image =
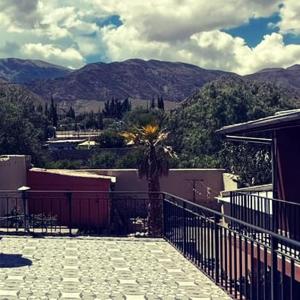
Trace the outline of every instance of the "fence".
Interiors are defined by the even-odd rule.
[[[227,216],[229,221],[249,229],[258,234],[269,236],[270,243],[266,244],[260,240],[228,227],[221,221],[224,216],[220,213],[169,194],[165,194],[164,205],[164,235],[167,240],[213,280],[227,291],[234,299],[257,300],[293,300],[298,299],[300,291],[300,282],[299,255],[300,243],[264,229],[231,217]],[[284,245],[285,249],[294,249],[288,253],[277,246]]]
[[[18,233],[63,234],[67,235],[86,234],[125,235],[132,233],[137,233],[141,235],[146,235],[147,231],[147,220],[149,200],[149,192],[112,192],[90,191],[29,191],[21,193],[17,192],[8,191],[0,193],[0,232],[11,233],[13,234]],[[162,199],[161,193],[158,193],[158,202]]]
[[[252,300],[297,300],[300,293],[300,243],[265,228],[256,226],[251,223],[229,216],[225,216],[221,213],[166,193],[159,193],[159,197],[154,197],[163,203],[163,223],[162,234],[164,238],[235,299]],[[147,233],[147,211],[149,204],[149,194],[145,192],[92,192],[58,191],[54,192],[44,191],[31,191],[23,194],[13,193],[8,193],[1,195],[0,200],[5,209],[6,215],[1,217],[1,231],[10,232],[76,234],[80,233],[115,234],[127,234],[131,232]],[[228,221],[230,226],[223,222],[224,216]],[[11,207],[13,212],[8,213]]]
[[[300,204],[298,203],[291,202],[270,198],[260,196],[249,193],[235,192],[231,192],[230,198],[231,216],[235,218],[279,234],[283,236],[291,238],[300,241]],[[238,230],[240,229],[237,223],[231,222],[231,226]]]

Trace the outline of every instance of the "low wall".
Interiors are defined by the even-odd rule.
[[[19,193],[10,193],[4,192],[10,190],[16,191],[20,186],[26,186],[27,182],[27,170],[30,165],[30,157],[23,155],[2,155],[0,158],[0,217],[11,213],[15,209],[22,213],[23,209],[23,205]]]
[[[215,208],[219,206],[215,199],[220,193],[220,191],[224,190],[223,169],[170,169],[169,175],[166,177],[162,177],[160,181],[161,185],[161,191],[167,192],[200,204]],[[88,170],[78,170],[78,172],[83,171],[88,171],[97,174],[112,176],[117,177],[114,189],[116,191],[146,191],[148,187],[146,179],[139,179],[136,169],[90,169]],[[193,191],[193,183],[194,185],[196,191]]]

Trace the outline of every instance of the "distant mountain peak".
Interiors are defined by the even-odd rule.
[[[286,70],[293,71],[299,71],[300,69],[300,64],[297,64],[293,65],[287,68]]]
[[[246,76],[240,76],[234,73],[217,70],[208,70],[188,63],[163,61],[155,59],[146,60],[137,58],[129,59],[118,62],[94,62],[76,70],[72,70],[39,60],[29,59],[7,58],[0,60],[0,82],[6,82],[22,84],[35,93],[45,99],[49,99],[54,94],[56,101],[89,100],[104,101],[113,97],[121,99],[127,97],[146,100],[159,96],[170,101],[182,101],[197,91],[205,84],[220,78],[237,81],[242,78],[259,81],[269,81],[297,91],[300,96],[300,63],[287,68],[267,68]]]
[[[166,100],[175,101],[180,101],[188,96],[200,88],[206,83],[215,79],[228,72],[203,69],[194,65],[176,62],[170,62],[155,60],[130,59],[120,62],[102,63],[104,62],[89,64],[62,77],[55,80],[44,80],[43,82],[35,81],[27,84],[29,89],[42,96],[48,99],[52,93],[57,100],[67,101],[79,99],[104,101],[113,97],[121,99],[126,97],[130,97],[136,99],[150,99],[154,97],[161,96]]]
[[[15,83],[20,83],[22,84],[33,80],[42,79],[47,79],[59,77],[63,76],[71,72],[68,68],[63,67],[39,60],[28,59],[10,58],[0,59],[0,77],[8,81]]]

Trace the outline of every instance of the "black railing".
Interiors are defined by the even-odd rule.
[[[17,233],[46,234],[63,234],[67,235],[90,234],[117,235],[127,235],[131,233],[143,236],[147,234],[147,213],[149,202],[149,192],[114,192],[92,191],[37,191],[17,192],[7,191],[0,193],[0,233],[9,233],[13,234]],[[162,197],[156,198],[161,201]]]
[[[223,220],[225,216],[220,213],[169,194],[165,194],[163,210],[164,214],[164,235],[166,239],[212,279],[229,293],[234,299],[257,300],[294,300],[299,299],[300,291],[300,272],[298,255],[290,255],[299,251],[300,243],[275,233],[226,215],[227,220],[249,229],[259,235],[269,236],[270,243],[264,243],[261,239],[257,239],[227,226]],[[285,249],[294,249],[288,253],[277,246],[284,245]]]
[[[235,218],[256,226],[263,228],[289,238],[300,241],[300,204],[281,200],[264,197],[251,193],[235,192],[231,192],[230,199],[231,216]],[[230,225],[239,230],[238,224],[231,222]]]
[[[215,282],[230,294],[234,299],[255,300],[295,300],[299,298],[300,292],[300,243],[267,229],[233,217],[224,215],[219,212],[166,193],[159,193],[159,197],[151,197],[163,203],[163,221],[162,236]],[[23,193],[7,193],[0,195],[0,231],[4,233],[57,234],[109,234],[125,235],[132,233],[147,233],[147,213],[150,201],[148,192],[144,192],[54,191],[30,191]]]

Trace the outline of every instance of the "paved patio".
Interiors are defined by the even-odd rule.
[[[4,237],[0,242],[0,284],[0,299],[116,299],[143,300],[162,299],[169,300],[173,299],[222,300],[230,299],[226,294],[165,241],[157,239],[81,238],[46,238],[42,239],[25,237]]]

